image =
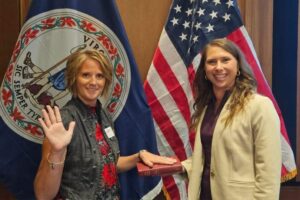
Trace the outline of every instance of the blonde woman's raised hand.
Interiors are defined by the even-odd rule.
[[[51,151],[54,152],[58,152],[66,148],[69,143],[70,143],[73,133],[75,125],[74,121],[70,122],[68,129],[69,130],[66,130],[62,122],[62,118],[61,117],[59,108],[55,105],[54,108],[50,108],[52,107],[48,105],[47,104],[46,109],[42,109],[42,113],[43,117],[38,119],[42,127],[46,137],[48,140],[51,146]]]

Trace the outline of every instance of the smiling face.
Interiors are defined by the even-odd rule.
[[[236,59],[233,55],[221,48],[216,46],[210,46],[207,50],[207,52],[205,64],[205,73],[208,80],[212,83],[213,89],[215,94],[220,92],[224,95],[225,91],[230,89],[234,86],[238,70],[238,64]]]
[[[102,93],[105,85],[106,80],[101,69],[100,63],[93,59],[88,59],[86,60],[85,60],[80,68],[78,73],[76,77],[76,81],[77,95],[85,104],[92,107],[96,105],[97,99]]]

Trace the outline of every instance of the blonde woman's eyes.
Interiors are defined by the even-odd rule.
[[[83,73],[80,75],[84,78],[88,78],[90,76],[89,73]]]
[[[97,74],[96,78],[97,76],[97,79],[101,80],[105,78],[103,74]]]
[[[81,76],[83,78],[90,78],[94,76],[96,79],[101,80],[105,78],[103,74],[96,74],[95,76],[89,73],[82,73]]]

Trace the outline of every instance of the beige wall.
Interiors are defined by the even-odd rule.
[[[165,22],[168,16],[169,8],[171,4],[171,0],[117,0],[117,2],[124,25],[137,63],[142,80],[145,80],[147,72],[150,66],[154,52],[158,42],[160,34],[163,28]]]
[[[249,1],[245,0],[239,0],[239,5],[243,6],[243,13],[242,13],[245,26],[253,42],[257,55],[262,67],[262,69],[269,84],[271,87],[272,79],[272,50],[273,36],[272,38],[273,30],[273,0],[253,0]]]
[[[4,73],[9,62],[12,51],[15,43],[18,36],[20,23],[19,20],[19,5],[18,1],[12,0],[14,1],[7,1],[1,0],[0,5],[0,25],[1,29],[0,36],[0,80],[2,80],[2,77]],[[15,14],[10,14],[13,13]]]

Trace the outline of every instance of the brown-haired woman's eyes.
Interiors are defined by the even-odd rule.
[[[222,57],[222,63],[225,63],[231,60],[232,59],[228,57],[224,57],[223,59]]]
[[[211,65],[215,65],[217,62],[218,61],[214,59],[212,60],[208,60],[207,59],[206,64]]]

